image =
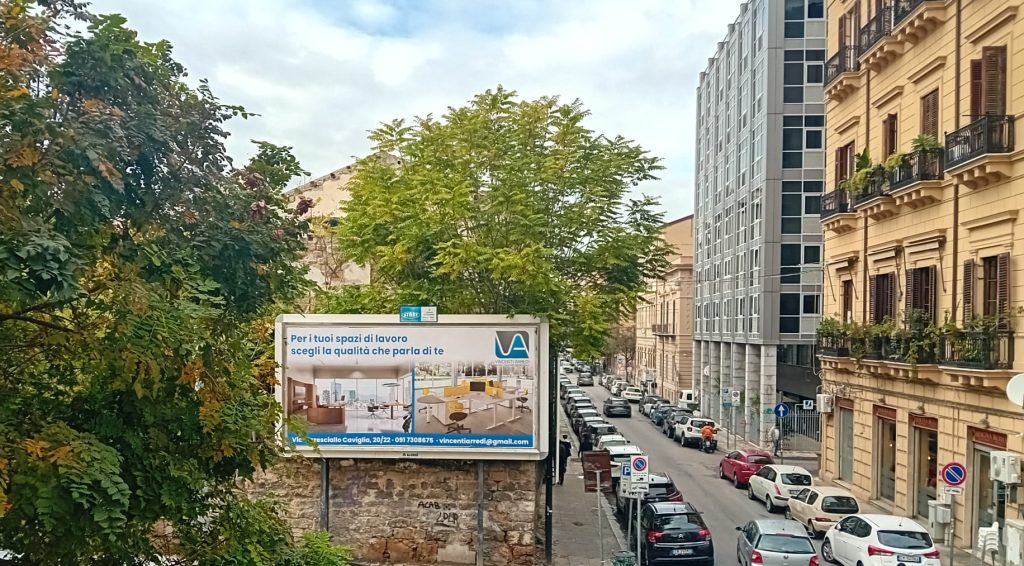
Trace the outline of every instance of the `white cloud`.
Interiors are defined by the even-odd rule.
[[[660,196],[669,218],[692,212],[694,94],[698,74],[738,13],[739,0],[718,1],[711,10],[707,0],[591,0],[586,2],[539,0],[356,0],[341,2],[302,0],[96,0],[94,11],[124,13],[145,40],[169,39],[192,77],[209,77],[214,92],[225,102],[242,104],[261,117],[230,124],[229,150],[240,160],[249,154],[248,139],[263,139],[292,146],[305,167],[318,176],[370,151],[365,132],[392,118],[442,113],[448,105],[459,105],[477,93],[500,84],[528,97],[557,93],[567,100],[580,98],[593,114],[587,125],[601,133],[629,137],[666,161],[661,181],[644,184],[637,190]]]

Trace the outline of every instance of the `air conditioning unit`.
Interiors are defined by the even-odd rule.
[[[990,479],[993,481],[999,481],[1008,484],[1019,484],[1021,469],[1020,455],[1011,452],[999,451],[990,452]]]
[[[818,394],[816,397],[816,405],[819,413],[834,413],[834,396],[827,394]]]

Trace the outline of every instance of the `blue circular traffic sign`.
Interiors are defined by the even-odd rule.
[[[965,466],[962,464],[957,462],[953,462],[945,465],[942,470],[941,475],[946,484],[952,486],[957,486],[961,485],[966,481],[967,473]]]
[[[790,411],[789,407],[784,403],[779,403],[774,407],[773,412],[778,418],[783,418],[789,415]]]
[[[633,460],[633,469],[639,472],[643,472],[647,467],[647,462],[646,458],[637,458]]]

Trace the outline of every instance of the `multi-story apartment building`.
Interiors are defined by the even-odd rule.
[[[650,280],[645,294],[636,314],[636,347],[635,364],[638,380],[663,397],[672,401],[680,400],[681,392],[693,390],[692,358],[693,266],[693,215],[667,222],[663,229],[663,239],[674,251],[669,257],[670,267],[661,279]]]
[[[1024,411],[1006,398],[1007,382],[1024,368],[1021,336],[1014,316],[1024,295],[1024,218],[1017,218],[1024,205],[1024,148],[1018,147],[1015,115],[1024,111],[1024,0],[901,0],[897,2],[831,0],[828,7],[829,57],[825,72],[829,169],[821,215],[825,236],[825,314],[819,333],[823,388],[835,407],[823,417],[822,475],[898,514],[927,518],[931,502],[944,497],[938,472],[946,462],[963,462],[968,472],[964,496],[954,498],[956,544],[975,545],[979,528],[1020,518],[1021,506],[992,472],[1003,451],[1024,453]]]
[[[699,378],[699,392],[704,413],[720,418],[724,414],[736,415],[732,428],[752,439],[761,439],[773,423],[771,409],[779,400],[794,401],[814,398],[818,381],[812,370],[814,334],[820,315],[821,253],[820,206],[824,180],[824,107],[822,91],[826,54],[824,0],[753,0],[741,5],[740,14],[700,77],[697,93],[697,119],[695,201],[695,291],[694,372]],[[723,391],[739,391],[740,411],[723,412]]]

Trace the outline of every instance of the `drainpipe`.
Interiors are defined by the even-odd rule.
[[[862,253],[864,260],[862,274],[862,296],[865,298],[862,301],[862,320],[866,325],[868,322],[868,301],[872,299],[868,294],[868,282],[870,262],[868,260],[868,219],[865,214],[863,221]],[[865,148],[867,148],[870,142],[871,122],[871,71],[865,68]]]
[[[958,275],[959,260],[958,256],[959,246],[959,183],[953,183],[952,254],[951,319],[954,323],[957,319]],[[955,75],[956,79],[954,83],[954,128],[959,130],[961,114],[960,102],[961,90],[961,43],[962,29],[961,0],[956,0],[955,29]]]

